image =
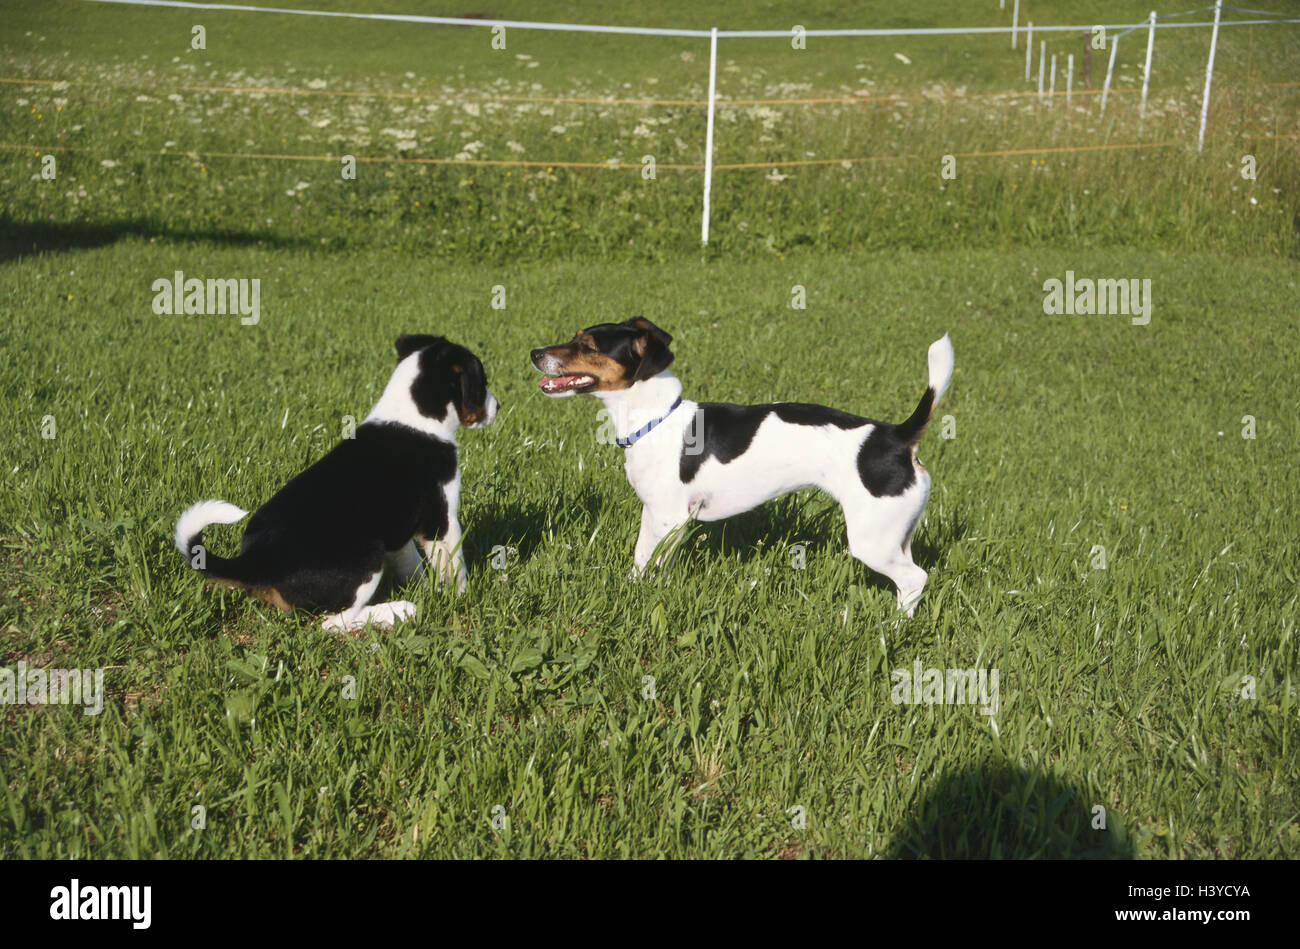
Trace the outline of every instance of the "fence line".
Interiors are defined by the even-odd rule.
[[[442,17],[422,15],[362,13],[200,2],[193,0],[87,0],[93,2],[154,7],[314,16],[459,26],[631,35],[671,36],[710,39],[714,34],[713,30],[635,27],[479,18]],[[1012,34],[1015,26],[991,27],[873,28],[849,29],[805,29],[801,35],[811,37],[960,35],[969,34]],[[792,29],[782,30],[715,30],[718,38],[792,38]],[[1125,29],[1131,24],[1087,24],[1076,26],[1036,26],[1037,31],[1064,32],[1091,30],[1097,25],[1109,30]],[[1225,21],[1224,25],[1251,25],[1300,22],[1300,18]],[[1161,28],[1209,27],[1211,22],[1198,23],[1161,23]],[[1285,14],[1268,14],[1279,18]]]
[[[1014,50],[1018,31],[1018,2],[1010,26],[955,28],[951,27],[909,28],[809,29],[800,26],[787,30],[696,30],[413,15],[330,11],[199,2],[195,0],[90,0],[90,2],[113,3],[148,7],[311,16],[444,25],[587,33],[709,38],[710,44],[706,143],[703,192],[702,243],[708,244],[713,155],[714,115],[719,102],[716,96],[717,38],[771,38],[920,36],[1010,34]],[[1234,8],[1227,9],[1272,19],[1222,21],[1222,0],[1215,0],[1214,6],[1168,14],[1161,23],[1153,10],[1145,24],[1105,24],[1070,26],[1038,26],[1039,34],[1057,32],[1092,32],[1100,26],[1107,31],[1119,31],[1114,40],[1145,25],[1148,33],[1139,118],[1144,117],[1156,29],[1212,27],[1213,31],[1202,106],[1198,150],[1203,143],[1215,48],[1220,26],[1228,26],[1300,23],[1300,19],[1274,12]],[[1213,23],[1169,21],[1214,9]],[[1042,98],[1046,41],[1040,40],[1038,94]],[[1114,44],[1101,99],[1104,114],[1116,49]],[[469,163],[443,159],[407,159],[413,163],[442,164]],[[569,167],[612,167],[603,163],[567,163]],[[1056,54],[1052,54],[1051,93],[1055,93]],[[1072,92],[1072,61],[1065,92],[1068,100]],[[1027,57],[1031,56],[1032,40],[1027,42]],[[843,159],[840,163],[850,163],[857,159]]]
[[[344,155],[326,155],[193,151],[146,151],[124,152],[103,148],[61,145],[57,146],[38,146],[0,142],[0,151],[31,151],[37,155],[54,151],[134,157],[179,158],[217,158],[243,160],[336,162],[343,161]],[[617,162],[583,162],[520,160],[409,158],[382,156],[370,157],[352,156],[358,164],[393,164],[504,167],[565,168],[595,170],[643,170],[642,163]],[[1175,147],[1179,142],[1154,142],[1150,143],[1114,143],[1078,146],[1048,146],[1031,148],[951,153],[958,158],[1009,157],[1023,155]],[[925,157],[913,154],[898,155],[738,163],[714,163],[711,168],[716,171],[776,169],[788,167],[843,165],[910,160]],[[680,171],[704,171],[707,165],[684,163],[656,163],[656,168]],[[1271,138],[1288,138],[1300,136],[1276,135]]]

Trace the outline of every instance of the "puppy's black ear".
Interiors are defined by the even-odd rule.
[[[487,393],[485,374],[479,359],[471,355],[461,365],[460,381],[461,387],[461,396],[458,410],[462,424],[469,425],[479,424],[484,421]]]
[[[643,317],[634,317],[623,324],[628,327],[637,330],[640,334],[633,344],[633,350],[642,357],[632,381],[639,381],[651,378],[672,364],[674,356],[668,347],[672,340],[670,335]]]
[[[435,344],[445,342],[445,338],[426,334],[410,334],[397,337],[395,344],[399,362],[414,352]]]

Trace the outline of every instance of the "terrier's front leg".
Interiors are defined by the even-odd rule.
[[[644,573],[656,549],[665,537],[684,526],[688,518],[666,515],[660,512],[654,512],[648,507],[643,507],[640,529],[634,555],[635,573],[639,575]],[[680,540],[680,535],[674,541],[668,550],[664,551],[656,561],[656,566],[665,563]]]

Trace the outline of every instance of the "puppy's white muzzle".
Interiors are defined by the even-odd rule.
[[[469,425],[470,428],[482,428],[493,422],[497,414],[499,404],[494,394],[488,391],[485,403],[485,407],[486,417],[484,421]]]

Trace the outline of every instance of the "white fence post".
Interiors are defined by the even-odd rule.
[[[717,46],[717,27],[711,29],[710,44],[710,58],[708,92],[705,168],[705,176],[703,198],[702,244],[707,245],[709,237],[711,182],[713,159],[713,150]]]
[[[1110,41],[1111,45],[1111,50],[1105,80],[1103,87],[1101,102],[1100,114],[1104,116],[1107,98],[1110,86],[1117,51],[1118,41],[1118,37],[1112,37]]]
[[[1071,102],[1073,70],[1073,54],[1067,55],[1067,66],[1066,105],[1069,106]]]
[[[1025,81],[1032,81],[1032,40],[1033,24],[1030,20],[1027,24],[1026,58],[1025,65]]]
[[[1150,23],[1147,48],[1143,76],[1139,117],[1144,119],[1147,100],[1149,78],[1157,16],[1156,11],[1151,11],[1149,19]]]
[[[1201,113],[1198,140],[1198,152],[1202,150],[1205,133],[1207,115],[1211,89],[1212,76],[1220,18],[1222,0],[1216,0],[1214,24],[1211,37],[1211,41]]]
[[[1040,51],[1038,75],[1038,97],[1041,101],[1044,91],[1044,81],[1045,59],[1046,55],[1045,50],[1045,41],[1041,41],[1040,46]]]
[[[1057,59],[1057,54],[1052,54],[1050,69],[1049,96],[1049,105],[1054,105],[1054,94]]]
[[[1014,0],[1013,13],[1012,42],[1012,50],[1016,49],[1017,43],[1018,22],[1019,0]]]

